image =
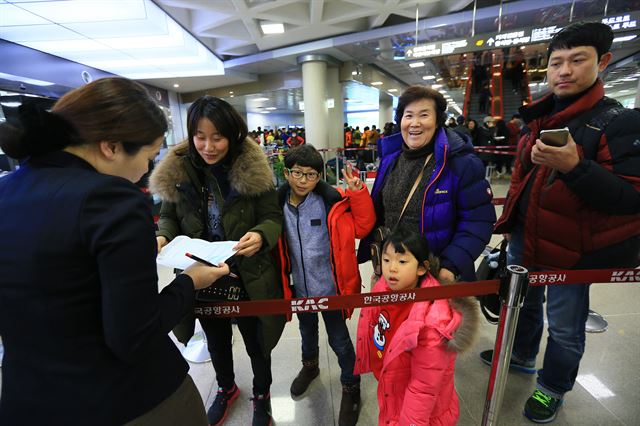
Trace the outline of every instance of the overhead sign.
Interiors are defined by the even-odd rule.
[[[506,33],[490,33],[481,35],[468,39],[441,41],[418,45],[405,48],[404,60],[411,60],[455,54],[524,45],[545,42],[551,39],[564,26],[553,25],[541,27],[529,27]],[[615,33],[632,30],[637,28],[637,22],[640,18],[640,11],[635,11],[626,14],[602,18],[601,22],[611,26]]]
[[[624,30],[629,30],[637,28],[637,20],[635,15],[632,19],[632,14],[624,14],[626,15],[615,16],[604,18],[602,19],[602,23],[606,24],[612,27],[613,31]]]

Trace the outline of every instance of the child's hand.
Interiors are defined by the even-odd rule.
[[[216,267],[208,266],[198,262],[197,261],[182,272],[192,278],[194,284],[194,288],[197,290],[209,287],[213,283],[221,277],[229,274],[230,272],[229,266],[225,263],[221,263]]]
[[[348,186],[348,189],[352,191],[357,191],[361,190],[364,186],[361,180],[357,177],[353,175],[353,170],[351,165],[348,163],[342,171],[343,176]]]

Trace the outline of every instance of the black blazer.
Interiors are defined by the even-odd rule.
[[[193,282],[187,275],[180,275],[158,295],[154,226],[149,206],[140,190],[124,179],[99,173],[83,160],[65,151],[27,161],[18,171],[0,179],[0,329],[5,348],[0,405],[0,425],[115,425],[127,422],[149,411],[173,393],[186,377],[188,366],[168,336],[169,332],[193,306]]]

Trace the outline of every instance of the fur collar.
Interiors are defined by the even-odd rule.
[[[478,334],[480,322],[478,303],[473,297],[449,299],[450,306],[455,310],[461,313],[462,317],[461,323],[457,329],[453,334],[453,339],[449,340],[448,345],[449,349],[459,353],[465,352],[472,347]]]
[[[266,156],[255,142],[248,138],[244,142],[243,150],[231,167],[228,175],[231,188],[236,190],[242,196],[257,196],[274,188],[273,175]],[[164,200],[172,202],[178,202],[180,198],[179,185],[186,183],[191,183],[187,172],[186,167],[198,168],[191,162],[188,141],[184,141],[170,149],[166,156],[154,169],[149,180],[149,187],[151,192],[158,195]]]

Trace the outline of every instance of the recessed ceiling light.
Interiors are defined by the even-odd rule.
[[[234,94],[234,91],[229,91],[229,94]]]
[[[263,34],[267,35],[274,34],[280,34],[285,32],[283,23],[270,22],[268,21],[264,21],[260,24]]]
[[[445,90],[440,90],[440,93],[447,93],[447,91]]]
[[[410,67],[412,68],[416,68],[425,66],[425,63],[421,61],[417,62],[414,62],[409,64]]]
[[[442,85],[440,84],[434,84],[430,86],[432,87],[430,88],[437,89],[442,87]]]
[[[375,81],[370,83],[372,84],[370,85],[376,86],[383,85],[383,82],[379,81]]]
[[[176,83],[177,84],[173,84],[174,89],[175,88],[179,88],[180,86],[180,85]]]
[[[253,100],[258,101],[266,101],[270,99],[266,97],[259,97],[261,98],[256,98]]]
[[[275,110],[278,108],[274,107],[268,107],[264,109],[268,110]]]
[[[425,75],[427,76],[423,76],[423,80],[435,79],[436,77],[433,75]]]
[[[260,113],[264,114],[268,114],[271,112],[269,111],[260,111]]]
[[[396,92],[399,90],[397,89],[389,89],[388,92]]]
[[[357,75],[358,73],[358,72],[354,70],[354,72],[353,70],[351,74],[353,75]]]

